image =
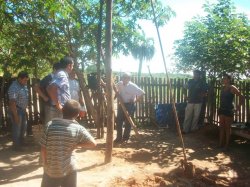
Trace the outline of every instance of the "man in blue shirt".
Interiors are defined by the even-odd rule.
[[[28,95],[27,82],[29,78],[28,73],[24,72],[20,72],[18,75],[17,80],[14,81],[10,86],[8,91],[9,103],[9,110],[10,118],[12,125],[12,134],[13,146],[13,150],[18,151],[22,151],[21,147],[23,143],[24,137],[26,131],[27,125],[26,113],[26,109],[28,105]]]
[[[62,109],[64,104],[70,99],[71,99],[69,84],[69,74],[72,70],[74,65],[74,61],[73,58],[69,57],[65,57],[60,61],[61,67],[62,69],[57,72],[53,78],[51,84],[47,87],[47,91],[50,98],[53,106],[54,106],[54,114],[52,118],[55,117],[63,118],[62,117]]]

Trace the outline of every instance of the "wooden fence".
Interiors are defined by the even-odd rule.
[[[144,77],[139,80],[135,77],[131,80],[138,85],[146,92],[145,96],[141,102],[137,104],[137,108],[135,116],[135,122],[142,125],[149,124],[156,124],[155,114],[155,110],[158,104],[170,104],[170,93],[171,90],[176,103],[185,103],[185,97],[187,93],[186,89],[183,88],[183,86],[189,79],[171,79],[172,90],[168,87],[166,78],[156,78]],[[217,110],[219,102],[220,90],[220,82],[212,82],[208,82],[209,89],[208,96],[205,101],[206,107],[204,111],[205,121],[209,123],[214,124],[218,123]],[[34,91],[31,85],[33,85],[37,80],[33,79],[28,82],[29,96],[28,117],[28,121],[29,125],[41,123],[41,109],[42,105],[38,96]],[[250,92],[250,81],[240,81],[235,84],[244,95],[245,95],[246,99],[242,106],[240,111],[235,114],[235,121],[240,122],[245,122],[250,121],[250,102],[249,98]],[[1,93],[4,93],[1,97],[1,109],[0,113],[1,121],[0,127],[5,128],[9,127],[8,110],[8,105],[7,90],[12,80],[5,81],[4,86],[2,88]],[[92,121],[89,115],[86,118],[87,121]],[[238,104],[238,99],[236,98],[234,103]],[[182,110],[180,116],[183,116],[184,110]],[[4,81],[1,77],[1,83]],[[91,95],[91,89],[90,92]]]

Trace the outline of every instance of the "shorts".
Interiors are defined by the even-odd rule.
[[[218,111],[218,115],[224,115],[230,117],[234,117],[234,111],[233,110],[223,109],[219,108],[221,109],[218,109],[217,113]]]

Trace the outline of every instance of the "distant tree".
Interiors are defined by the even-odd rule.
[[[217,4],[212,4],[206,3],[203,7],[207,15],[204,17],[196,16],[192,21],[185,23],[184,38],[176,41],[175,42],[175,55],[177,63],[177,68],[181,70],[188,71],[197,68],[207,72],[210,77],[216,77],[224,71],[238,75],[241,74],[249,75],[250,71],[250,55],[249,51],[250,47],[250,23],[245,15],[236,13],[235,8],[231,0],[219,0]]]
[[[154,46],[154,42],[153,39],[146,39],[144,38],[138,42],[136,42],[136,44],[132,49],[131,51],[132,55],[135,59],[139,59],[138,76],[138,80],[141,76],[142,66],[143,61],[146,60],[151,60],[153,58],[155,50]]]

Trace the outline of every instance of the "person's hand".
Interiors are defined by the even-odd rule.
[[[86,116],[86,111],[82,111],[82,109],[79,113],[79,117],[83,118],[84,117]]]
[[[86,116],[86,107],[82,105],[79,113],[79,117],[83,118],[84,117]]]
[[[56,108],[60,111],[62,111],[62,107],[63,108],[61,104],[57,103],[56,106]]]

